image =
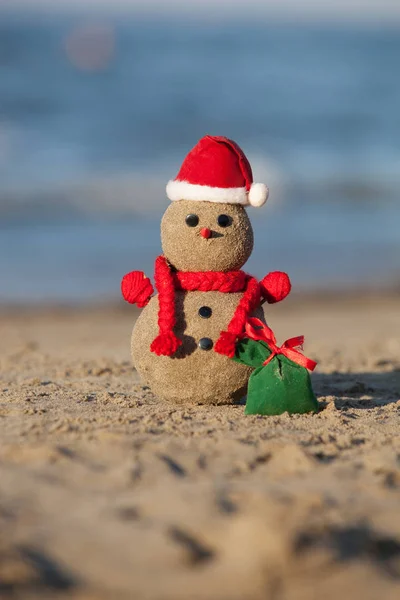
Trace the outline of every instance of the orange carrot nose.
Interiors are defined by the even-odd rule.
[[[210,229],[206,228],[202,228],[200,231],[201,236],[206,239],[209,239],[211,237],[211,233],[212,233]]]

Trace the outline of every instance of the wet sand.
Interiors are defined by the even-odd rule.
[[[320,362],[312,377],[323,411],[314,416],[244,417],[244,406],[184,407],[162,403],[139,382],[129,357],[130,334],[136,313],[130,306],[72,309],[2,310],[0,319],[0,598],[87,599],[227,600],[398,599],[400,589],[400,295],[355,294],[351,296],[294,297],[268,309],[268,319],[280,342],[299,333],[306,336],[305,353]]]

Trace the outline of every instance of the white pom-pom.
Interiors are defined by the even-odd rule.
[[[265,184],[261,183],[253,183],[250,188],[248,198],[250,205],[254,207],[260,207],[265,204],[268,198],[269,193],[269,189]]]

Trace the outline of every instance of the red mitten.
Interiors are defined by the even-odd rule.
[[[261,291],[261,296],[269,303],[275,303],[284,299],[291,291],[291,283],[288,275],[283,272],[275,271],[277,272],[272,272],[265,276],[260,283]]]
[[[132,304],[136,304],[140,309],[147,305],[154,291],[154,290],[149,278],[148,279],[142,271],[132,271],[124,276],[121,283],[121,290],[123,298],[128,302]]]

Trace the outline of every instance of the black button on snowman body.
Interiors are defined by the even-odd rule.
[[[205,319],[206,319],[210,318],[212,314],[212,310],[210,307],[206,306],[201,306],[198,312],[199,316]]]
[[[209,338],[201,338],[198,345],[200,349],[205,350],[207,351],[212,349],[213,345],[213,341]]]

